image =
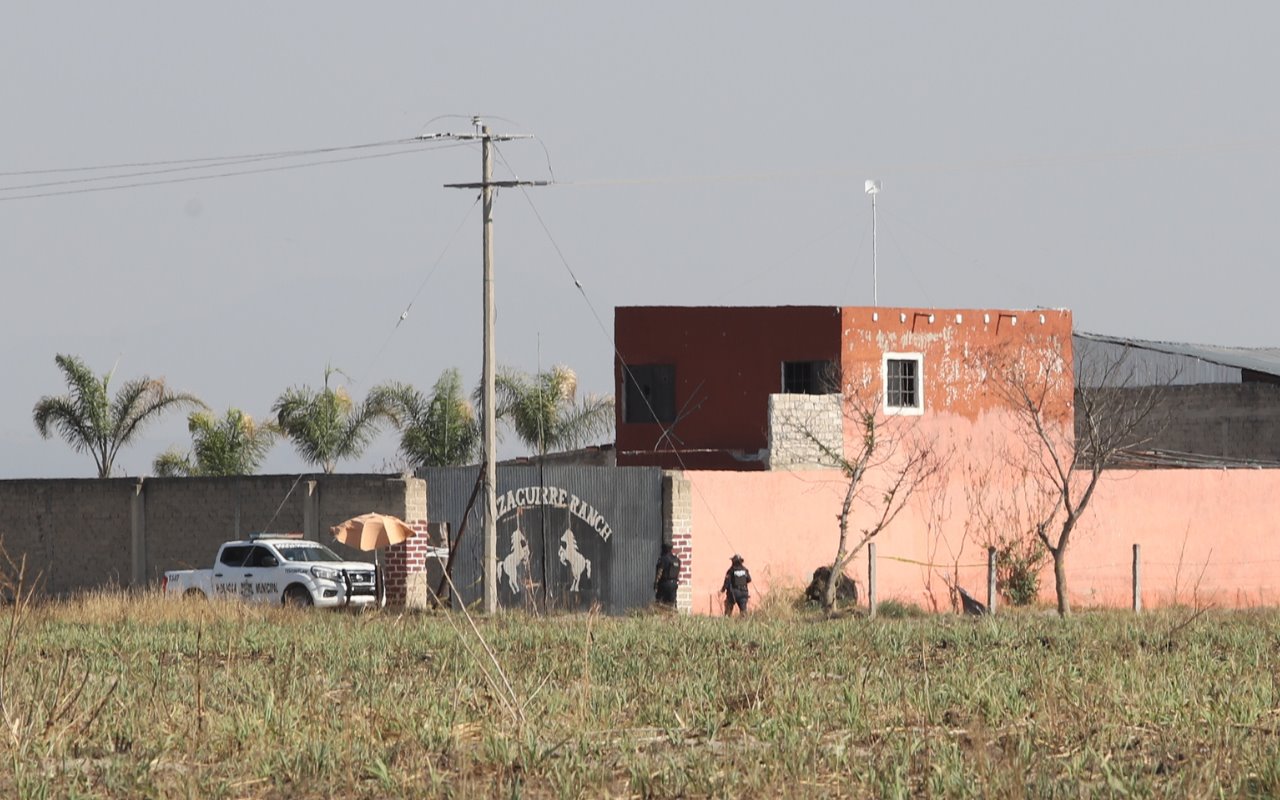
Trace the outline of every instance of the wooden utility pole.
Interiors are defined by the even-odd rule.
[[[427,134],[416,138],[425,140],[450,139],[461,141],[478,140],[482,146],[482,174],[480,183],[445,184],[446,188],[480,189],[483,209],[483,372],[482,384],[484,467],[483,531],[484,535],[484,611],[492,615],[497,609],[496,429],[494,315],[495,302],[493,272],[492,212],[495,189],[547,185],[546,181],[492,181],[492,142],[528,138],[533,136],[517,134],[492,134],[480,117],[472,117],[475,133],[461,134],[449,133]]]

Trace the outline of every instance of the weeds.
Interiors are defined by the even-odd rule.
[[[1280,612],[1201,611],[1196,623],[1178,627],[1175,647],[1164,646],[1186,612],[1088,613],[1066,620],[1020,610],[978,622],[958,617],[863,616],[828,619],[783,607],[738,621],[660,615],[531,617],[519,612],[474,621],[490,652],[459,636],[447,614],[316,614],[224,604],[175,604],[156,596],[99,595],[30,607],[10,645],[4,709],[43,720],[22,742],[0,737],[0,792],[7,796],[383,797],[420,795],[558,797],[611,796],[1009,796],[1119,794],[1162,796],[1268,794],[1279,784],[1276,755],[1280,734]],[[529,725],[517,725],[510,708],[516,697]],[[43,734],[45,719],[63,720]]]
[[[3,600],[3,640],[0,644],[0,718],[11,754],[16,758],[47,757],[79,744],[89,733],[118,686],[119,677],[107,681],[69,650],[63,650],[60,659],[42,648],[35,659],[22,647],[36,623],[37,598],[36,589],[38,582],[28,574],[25,557],[15,561],[0,542],[0,596]]]

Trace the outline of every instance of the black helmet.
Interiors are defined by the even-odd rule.
[[[743,557],[738,554],[734,554],[731,559],[732,563],[743,563]]]

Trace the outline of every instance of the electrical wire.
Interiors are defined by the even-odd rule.
[[[913,267],[911,262],[901,245],[891,227],[882,225],[881,228],[887,233],[906,269],[919,290],[924,296],[927,306],[934,307],[933,299],[928,290]]]
[[[188,171],[203,170],[266,161],[380,147],[416,144],[413,139],[383,143],[378,143],[271,154],[262,154],[231,158],[209,159],[198,159],[188,163],[176,162],[181,165],[133,172],[117,173],[84,178],[73,178],[7,186],[0,186],[0,192],[14,191],[90,183],[96,183]]]
[[[1111,150],[946,162],[910,162],[899,164],[869,165],[861,167],[766,173],[714,174],[686,176],[666,176],[646,178],[611,178],[556,182],[557,186],[594,188],[599,187],[714,183],[771,182],[786,180],[825,181],[859,179],[869,174],[885,175],[930,174],[1023,167],[1060,166],[1234,153],[1252,150],[1275,150],[1278,142],[1275,137],[1238,141]]]
[[[443,144],[435,144],[388,152],[313,161],[269,167],[223,172],[205,175],[195,175],[157,180],[143,181],[107,186],[95,186],[7,196],[0,196],[0,202],[92,193],[211,180],[232,177],[279,172],[335,164],[385,158],[464,146],[472,146],[473,142],[451,142]]]
[[[838,295],[840,297],[847,297],[850,290],[850,284],[857,269],[861,264],[864,249],[869,232],[869,226],[862,226],[862,230],[857,247],[855,248],[852,262],[845,273],[845,277]]]
[[[571,280],[586,304],[602,334],[621,365],[625,375],[634,376],[591,299],[581,281],[577,276],[525,187],[519,186],[537,221],[554,249]],[[700,496],[715,526],[732,551],[737,549],[698,485],[694,482],[693,488]],[[674,454],[682,470],[689,471],[680,449],[674,448],[670,451]],[[499,158],[514,175],[515,171],[495,144],[494,149]],[[651,415],[656,419],[656,413],[648,398],[642,396]]]
[[[130,162],[103,165],[11,171],[0,171],[0,177],[10,177],[124,169],[146,168],[188,164],[209,164],[217,167],[217,162],[277,158],[298,157],[333,152],[414,143],[414,139],[385,140],[387,141],[309,149],[263,152],[222,156]]]
[[[393,327],[369,363],[367,370],[371,371],[402,324],[408,317],[414,304],[424,289],[427,283],[437,270],[459,234],[471,216],[479,202],[481,196],[477,195],[476,199],[468,209],[463,218],[435,260]]]
[[[882,205],[878,209],[879,213],[907,229],[910,233],[928,240],[947,253],[971,266],[981,267],[998,273],[1005,282],[1029,293],[1036,291],[1034,287],[1022,280],[1021,276],[999,269],[989,262],[963,254],[951,246],[925,231],[914,226],[896,212],[888,210]]]

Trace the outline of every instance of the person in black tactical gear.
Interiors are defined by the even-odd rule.
[[[734,606],[738,607],[741,615],[745,615],[749,596],[748,586],[751,581],[750,571],[745,567],[742,556],[735,554],[732,558],[731,567],[727,570],[721,592],[725,593],[725,616],[731,616]]]
[[[662,553],[656,565],[654,585],[656,603],[666,606],[675,607],[681,566],[681,559],[674,554],[672,543],[662,543]]]

